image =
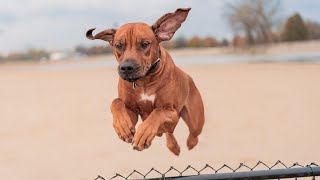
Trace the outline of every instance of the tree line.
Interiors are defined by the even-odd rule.
[[[187,38],[183,36],[181,36],[171,41],[162,42],[162,46],[168,49],[175,49],[191,47],[196,48],[207,47],[228,46],[229,42],[225,39],[220,41],[212,37],[206,37],[202,38],[198,36],[190,37],[192,38]],[[95,46],[91,47],[77,46],[75,49],[77,53],[85,54],[89,56],[96,55],[100,55],[105,54],[112,53],[112,49],[113,50],[111,46]]]
[[[48,51],[41,49],[30,49],[26,51],[28,52],[16,52],[10,53],[6,56],[1,56],[0,54],[0,62],[3,61],[17,61],[15,60],[24,61],[39,60],[44,59],[48,59],[50,54]]]
[[[307,40],[320,39],[320,25],[318,22],[308,21],[305,22],[299,13],[295,13],[283,22],[281,22],[280,12],[282,7],[280,0],[242,0],[227,4],[225,16],[228,21],[230,26],[234,33],[234,37],[232,43],[235,46],[248,46],[258,44],[262,44],[279,42],[302,41]]]

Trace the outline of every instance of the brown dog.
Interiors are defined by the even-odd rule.
[[[113,126],[120,139],[126,142],[133,144],[133,148],[140,151],[149,147],[152,141],[156,135],[160,136],[166,132],[167,146],[175,155],[179,155],[180,151],[180,147],[173,135],[174,130],[181,116],[188,126],[190,133],[187,142],[188,150],[192,149],[198,142],[198,137],[202,130],[204,123],[204,109],[202,100],[200,94],[191,77],[175,66],[174,62],[166,50],[160,46],[160,42],[170,40],[174,34],[185,20],[189,12],[190,8],[185,9],[178,9],[173,13],[167,13],[151,26],[143,23],[129,23],[122,26],[118,29],[109,29],[92,36],[93,28],[87,31],[86,35],[90,40],[98,39],[108,41],[114,48],[113,52],[119,64],[118,68],[118,72],[120,76],[118,86],[118,97],[111,103],[111,111],[113,115]],[[135,127],[137,123],[139,114],[143,121],[136,131]]]

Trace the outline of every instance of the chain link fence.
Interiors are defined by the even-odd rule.
[[[276,179],[291,178],[306,177],[310,177],[314,180],[316,176],[320,176],[320,166],[315,163],[311,163],[305,166],[298,163],[294,163],[293,165],[289,166],[280,161],[277,162],[270,166],[263,162],[259,160],[255,165],[251,167],[241,162],[238,167],[234,168],[226,164],[225,164],[218,168],[215,168],[207,164],[199,170],[190,165],[188,165],[184,170],[179,170],[172,166],[165,172],[161,172],[153,167],[145,174],[139,171],[134,170],[127,176],[119,174],[118,173],[114,176],[110,178],[110,180],[117,179],[130,179],[137,176],[141,179],[204,179],[202,180],[209,179]],[[158,178],[150,178],[152,172],[158,174]],[[106,180],[104,177],[99,175],[99,176],[93,180]],[[178,175],[175,176],[169,176],[169,172],[170,174],[174,173]],[[194,172],[190,175],[190,171]],[[210,171],[210,173],[206,172]]]

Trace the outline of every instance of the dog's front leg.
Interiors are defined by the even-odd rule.
[[[126,142],[131,143],[133,137],[135,133],[135,126],[138,120],[138,114],[130,109],[128,109],[123,101],[119,98],[116,98],[112,103],[110,108],[113,115],[113,126],[120,139]]]
[[[140,151],[149,147],[150,147],[152,141],[157,134],[158,131],[160,126],[165,130],[165,132],[173,133],[174,129],[176,126],[178,122],[179,118],[179,113],[173,108],[155,108],[144,122],[139,126],[137,131],[133,139],[133,148]]]

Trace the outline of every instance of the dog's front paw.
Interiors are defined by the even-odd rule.
[[[114,120],[113,125],[114,128],[120,139],[128,143],[132,143],[132,140],[135,133],[135,129],[131,122],[132,121],[126,121],[126,119],[124,118],[121,120]]]
[[[136,135],[135,133],[132,143],[134,151],[135,150],[141,151],[150,147],[152,141],[157,134],[159,127],[159,125],[155,123],[147,121],[144,121],[138,128]]]

